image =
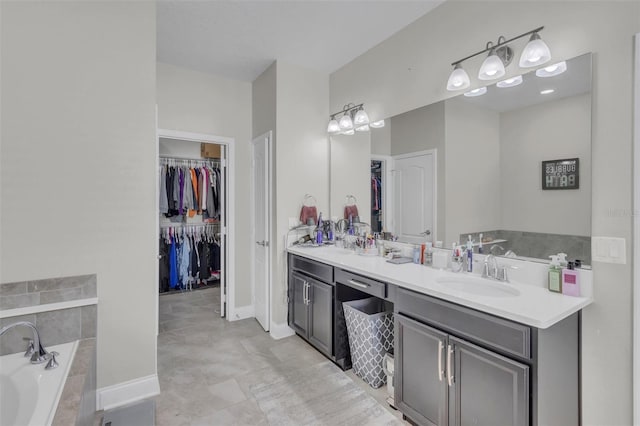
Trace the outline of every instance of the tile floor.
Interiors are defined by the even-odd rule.
[[[156,425],[186,425],[402,425],[401,415],[386,404],[386,388],[374,390],[350,371],[345,373],[296,335],[276,341],[266,334],[254,319],[232,322],[219,318],[219,289],[215,288],[201,291],[160,296],[160,333],[158,337],[158,371],[161,393],[156,400]]]

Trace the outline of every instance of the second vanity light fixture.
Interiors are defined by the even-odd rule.
[[[349,104],[345,105],[341,111],[331,114],[327,129],[327,132],[334,135],[340,134],[351,135],[355,134],[355,131],[364,132],[369,131],[370,127],[377,128],[384,127],[384,120],[381,120],[370,122],[368,115],[364,109],[363,104],[356,105],[350,102]]]
[[[514,54],[513,49],[507,44],[531,34],[529,42],[525,47],[520,57],[519,64],[520,68],[528,68],[537,66],[548,62],[551,58],[550,50],[538,34],[545,27],[539,27],[532,30],[507,40],[504,36],[500,36],[495,46],[491,41],[487,43],[485,49],[456,61],[451,64],[454,68],[447,83],[447,90],[452,91],[463,90],[470,86],[469,74],[462,68],[462,63],[469,59],[487,52],[490,52],[479,69],[478,76],[479,80],[492,80],[497,79],[505,75],[505,67],[509,65],[513,59]]]

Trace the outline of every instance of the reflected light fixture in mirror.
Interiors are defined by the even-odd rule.
[[[364,109],[363,103],[357,105],[350,103],[346,105],[345,104],[342,110],[330,115],[330,120],[327,127],[327,132],[332,135],[354,135],[355,131],[362,132],[366,132],[370,130],[370,127],[375,128],[384,127],[384,120],[380,120],[371,122],[367,113]],[[341,115],[338,121],[336,118]]]
[[[355,128],[355,131],[362,132],[366,132],[370,130],[370,128],[368,124],[366,124]]]
[[[480,87],[482,88],[478,88],[465,93],[464,92],[464,96],[469,97],[474,97],[483,95],[488,92],[486,87]]]
[[[506,75],[506,68],[511,62],[514,55],[514,50],[508,44],[531,34],[530,40],[523,51],[520,58],[520,67],[531,67],[543,64],[550,60],[551,56],[549,48],[541,39],[538,33],[544,29],[544,27],[539,27],[507,40],[504,36],[500,36],[495,46],[491,41],[486,43],[485,49],[458,60],[450,64],[455,67],[447,82],[447,90],[452,91],[467,89],[470,85],[469,76],[461,67],[461,63],[476,56],[489,52],[488,56],[483,62],[478,72],[478,79],[483,80],[494,80]]]
[[[503,80],[495,84],[499,88],[507,88],[517,86],[523,83],[523,79],[521,75],[518,76],[514,77]]]
[[[331,134],[336,134],[340,132],[341,130],[338,121],[334,119],[331,119],[329,122],[327,129],[327,132]]]
[[[342,131],[350,130],[353,129],[353,122],[351,116],[345,113],[340,119],[339,122],[339,126]]]
[[[551,59],[551,55],[549,47],[546,44],[540,37],[537,31],[531,35],[530,40],[523,51],[520,58],[519,65],[520,67],[527,68],[541,65],[547,62]]]
[[[360,109],[357,111],[353,120],[354,127],[358,128],[369,124],[369,119],[368,115],[361,106]]]
[[[566,61],[563,61],[558,63],[550,65],[546,67],[536,70],[536,76],[545,78],[546,77],[552,77],[563,73],[567,70],[567,66]]]
[[[373,128],[383,128],[385,125],[385,121],[383,120],[378,120],[370,123],[370,127]]]

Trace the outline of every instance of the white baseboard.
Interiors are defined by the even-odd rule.
[[[277,340],[294,335],[295,331],[289,327],[286,323],[278,324],[271,322],[270,327],[270,335],[272,338]]]
[[[248,306],[236,307],[234,308],[233,312],[230,312],[229,321],[234,321],[246,319],[255,317],[255,311],[253,305],[246,305]]]
[[[107,410],[159,395],[160,393],[160,385],[156,374],[144,377],[101,388],[97,389],[96,394],[96,398],[97,410]]]

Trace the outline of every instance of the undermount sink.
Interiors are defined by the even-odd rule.
[[[440,285],[447,288],[476,295],[490,297],[513,297],[521,294],[519,290],[506,283],[497,282],[482,278],[466,276],[462,275],[458,277],[447,276],[436,279],[436,282]]]

